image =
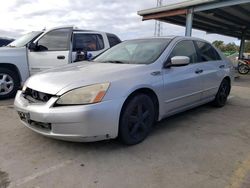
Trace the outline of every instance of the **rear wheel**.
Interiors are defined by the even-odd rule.
[[[241,64],[240,66],[239,64],[238,71],[241,75],[242,74],[248,74],[248,73],[250,70],[249,66],[246,64]]]
[[[18,89],[20,84],[19,83],[19,79],[17,73],[11,70],[3,68],[0,68],[0,99],[4,99],[14,97]]]
[[[213,100],[213,104],[217,107],[223,107],[226,103],[228,97],[230,93],[231,88],[230,81],[226,79],[224,79],[221,83],[221,84],[217,93],[214,102]]]
[[[144,94],[139,94],[130,99],[124,107],[122,111],[120,119],[119,132],[119,139],[124,143],[128,145],[132,145],[137,144],[144,140],[148,135],[150,132],[155,119],[155,111],[154,104],[150,97]]]

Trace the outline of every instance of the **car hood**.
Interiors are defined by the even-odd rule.
[[[22,53],[27,49],[24,47],[17,48],[15,47],[11,47],[5,46],[7,47],[0,47],[0,59],[3,58],[10,57],[12,58],[14,56],[19,56],[21,52]]]
[[[57,68],[51,69],[47,71],[37,74],[29,78],[25,84],[25,86],[38,91],[54,95],[59,95],[65,92],[75,88],[84,86],[98,83],[111,82],[116,79],[120,79],[123,76],[128,76],[131,69],[136,69],[140,67],[146,65],[124,64],[105,63],[91,62],[80,62]]]

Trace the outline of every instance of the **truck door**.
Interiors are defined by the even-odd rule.
[[[92,54],[93,57],[97,56],[105,50],[109,48],[108,40],[107,39],[106,35],[100,33],[90,32],[84,32],[78,31],[73,33],[73,44],[72,57],[72,61],[75,62],[77,58],[76,57],[76,53],[80,51],[87,51],[87,52]]]
[[[56,29],[49,31],[40,37],[40,38],[35,41],[36,45],[36,49],[34,50],[29,50],[28,48],[28,57],[29,67],[31,75],[36,73],[42,71],[55,67],[68,64],[70,61],[71,63],[70,49],[72,30],[72,28],[58,28],[60,29]]]

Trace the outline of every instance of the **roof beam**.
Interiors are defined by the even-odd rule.
[[[219,1],[212,3],[207,4],[194,7],[194,12],[198,12],[203,11],[214,9],[230,6],[241,4],[248,3],[250,2],[250,0],[228,0],[224,1]]]
[[[203,16],[199,14],[195,14],[194,18],[201,21],[205,21],[206,23],[210,23],[215,24],[222,27],[226,28],[235,29],[233,30],[238,30],[242,27],[240,26],[236,27],[232,25],[228,24],[224,23],[226,22],[219,21]]]
[[[193,25],[193,29],[196,29],[204,31],[215,34],[220,34],[232,37],[240,38],[241,34],[234,31],[232,31],[228,29],[222,29],[218,27],[211,27],[201,23],[194,22]],[[185,19],[180,18],[176,17],[170,17],[164,20],[160,20],[162,21],[175,24],[182,26],[185,26]]]
[[[143,16],[142,20],[144,21],[147,20],[154,19],[158,19],[163,17],[167,17],[179,15],[185,14],[183,15],[187,14],[187,9],[180,9],[182,10],[177,10],[164,12],[156,13]]]
[[[247,15],[250,15],[250,11],[249,11],[244,8],[240,6],[234,7],[237,9],[241,12],[242,12]]]
[[[226,12],[222,10],[219,10],[215,12],[214,15],[215,16],[228,20],[231,20],[229,21],[236,23],[234,24],[239,24],[243,26],[249,27],[250,29],[250,24],[248,22],[250,21],[244,21],[240,18],[235,15],[231,15],[231,14]],[[241,28],[244,29],[246,28]]]

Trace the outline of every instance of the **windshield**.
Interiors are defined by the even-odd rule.
[[[44,32],[37,31],[36,32],[32,32],[28,33],[17,39],[8,45],[8,46],[13,47],[22,47],[29,43],[30,42],[34,40]]]
[[[150,39],[141,39],[126,41],[119,44],[111,48],[93,60],[96,61],[106,63],[116,63],[137,64],[149,64],[154,62],[161,54],[170,42],[172,40],[168,38],[154,38]]]

